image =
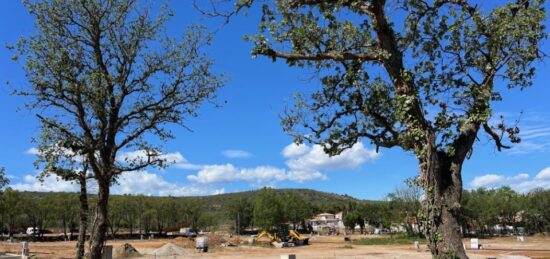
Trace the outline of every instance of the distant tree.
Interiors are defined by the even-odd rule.
[[[343,219],[343,224],[344,222],[345,227],[353,232],[355,230],[355,226],[358,224],[362,217],[361,216],[356,210],[353,210],[346,213]]]
[[[12,237],[14,233],[17,229],[22,213],[23,215],[23,210],[26,204],[24,204],[21,193],[10,188],[7,188],[3,193],[1,197],[2,198],[2,202],[1,206],[3,207],[0,213],[1,213],[7,228],[9,237]]]
[[[180,213],[182,213],[182,222],[180,223],[189,224],[195,229],[198,227],[197,224],[199,220],[203,214],[203,210],[201,201],[198,199],[190,199],[180,205]]]
[[[165,166],[168,161],[162,154],[160,143],[173,138],[172,132],[164,126],[168,124],[183,125],[188,117],[196,116],[198,108],[203,101],[212,99],[216,91],[222,84],[220,78],[211,72],[212,61],[202,54],[201,48],[209,43],[211,37],[198,27],[190,27],[181,40],[170,38],[164,32],[164,27],[172,13],[164,7],[158,16],[153,16],[148,8],[134,0],[113,1],[95,0],[76,1],[62,0],[24,1],[35,21],[36,35],[21,40],[17,46],[17,55],[24,58],[26,75],[32,87],[27,89],[21,88],[18,94],[28,97],[28,107],[41,112],[37,116],[41,124],[41,137],[37,140],[41,153],[56,152],[60,156],[52,156],[52,161],[43,161],[57,172],[57,168],[65,169],[57,157],[67,155],[75,157],[73,161],[88,165],[98,186],[98,190],[90,240],[90,257],[96,259],[100,258],[108,226],[108,200],[111,186],[122,173],[141,170],[150,166]],[[133,151],[136,156],[120,156],[125,151]]]
[[[111,232],[111,235],[112,239],[116,239],[116,235],[122,226],[122,225],[126,211],[124,210],[124,206],[123,204],[124,200],[121,196],[118,196],[114,197],[110,197],[109,202],[109,210],[108,225]]]
[[[462,203],[464,214],[463,226],[470,231],[475,231],[481,237],[488,235],[493,235],[492,231],[495,225],[519,227],[524,225],[529,216],[524,214],[529,214],[529,201],[527,197],[516,192],[507,186],[496,189],[481,189],[466,191],[464,194],[464,198]]]
[[[372,226],[390,228],[394,217],[393,212],[390,208],[389,202],[381,201],[379,202],[369,202],[359,208],[361,208],[360,213],[365,222]]]
[[[399,214],[401,218],[401,222],[404,223],[408,235],[411,236],[416,234],[416,230],[413,228],[413,224],[418,224],[418,213],[420,212],[421,204],[422,189],[418,183],[417,185],[416,179],[407,179],[404,186],[398,188],[392,193],[388,194],[388,198],[392,204],[392,207],[396,210],[396,214]]]
[[[546,37],[544,0],[501,1],[493,8],[481,8],[475,1],[461,0],[440,0],[426,1],[416,0],[394,1],[378,0],[277,0],[269,1],[235,0],[236,8],[222,15],[226,17],[256,3],[261,3],[263,14],[258,28],[259,34],[246,37],[254,43],[252,56],[262,55],[272,60],[284,60],[288,65],[306,69],[319,76],[321,88],[308,96],[298,95],[295,107],[288,111],[283,122],[285,131],[294,136],[297,143],[307,141],[322,145],[326,153],[332,156],[339,154],[363,140],[368,140],[377,147],[390,148],[398,147],[415,155],[419,165],[421,182],[425,193],[421,221],[432,255],[438,258],[456,257],[467,258],[459,229],[462,182],[461,172],[464,161],[471,156],[474,144],[484,130],[494,141],[498,150],[509,147],[504,143],[503,136],[509,136],[512,143],[519,142],[517,127],[498,123],[491,125],[493,102],[502,100],[501,89],[518,87],[522,89],[532,84],[536,61],[543,56],[540,51],[541,41]],[[219,3],[228,1],[209,1]]]
[[[130,236],[132,236],[134,232],[135,228],[138,223],[138,210],[137,205],[138,201],[137,197],[129,195],[124,195],[120,198],[123,200],[122,204],[124,212],[123,216],[125,224],[128,228],[130,232]]]
[[[292,192],[287,191],[283,195],[281,201],[282,202],[283,214],[286,221],[292,223],[293,229],[296,230],[299,225],[304,225],[304,220],[312,216],[313,216],[313,210],[311,205],[299,196]]]
[[[284,215],[283,206],[276,192],[271,188],[264,187],[260,191],[255,199],[254,204],[253,214],[254,226],[258,227],[265,230],[272,230],[276,229],[279,225],[284,223]]]
[[[6,176],[5,173],[5,168],[1,167],[0,168],[0,194],[4,187],[8,185],[10,181],[9,180]]]
[[[550,232],[550,190],[536,189],[528,193],[527,198],[528,198],[527,203],[528,208],[526,212],[523,216],[526,222],[526,226],[533,231],[544,233]]]
[[[495,208],[495,215],[498,222],[501,226],[511,226],[515,229],[518,225],[523,210],[522,201],[522,197],[508,186],[504,186],[495,190],[492,198],[491,207]],[[527,206],[524,207],[527,209]]]
[[[52,210],[52,219],[59,222],[63,230],[64,237],[68,239],[67,230],[71,233],[69,234],[72,238],[73,229],[76,224],[79,211],[78,200],[77,196],[71,193],[58,193],[51,198],[52,202],[47,205],[48,209]]]
[[[166,214],[167,225],[168,227],[172,227],[176,226],[181,223],[181,216],[179,213],[179,208],[178,208],[180,199],[179,201],[177,198],[172,197],[168,197],[165,214]]]
[[[242,197],[234,200],[227,205],[227,212],[229,217],[234,223],[235,233],[240,235],[243,230],[248,227],[251,226],[253,218],[253,209],[254,205],[250,199],[246,197]]]

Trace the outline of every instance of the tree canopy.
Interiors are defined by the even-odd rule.
[[[286,111],[282,123],[286,132],[294,136],[298,144],[305,140],[322,145],[328,155],[337,155],[361,141],[367,140],[378,148],[399,147],[417,156],[421,173],[420,181],[426,193],[421,218],[432,254],[436,257],[454,257],[467,258],[460,237],[458,224],[462,186],[461,168],[464,160],[470,156],[479,133],[483,131],[494,141],[498,150],[511,147],[504,142],[507,136],[512,143],[520,142],[516,125],[508,126],[502,118],[495,118],[491,103],[502,100],[501,90],[509,88],[524,88],[530,86],[535,72],[535,62],[541,58],[540,43],[546,36],[544,22],[546,15],[542,0],[505,1],[488,9],[481,8],[472,1],[462,0],[416,0],[394,1],[379,0],[276,0],[270,1],[236,0],[237,8],[224,13],[215,8],[209,13],[228,17],[257,3],[263,6],[257,34],[246,37],[254,44],[252,54],[268,57],[274,61],[281,59],[289,65],[315,71],[321,86],[308,95],[298,94],[294,106]]]
[[[121,173],[141,170],[151,166],[162,167],[171,162],[163,153],[162,147],[164,142],[174,137],[168,125],[173,124],[184,126],[189,118],[197,116],[197,110],[204,101],[213,100],[217,89],[222,86],[224,79],[211,71],[213,61],[204,54],[203,48],[210,43],[211,37],[201,26],[190,26],[180,38],[170,37],[163,28],[174,13],[164,5],[158,14],[152,14],[151,7],[134,0],[114,1],[98,0],[72,1],[62,0],[24,1],[35,21],[36,34],[19,40],[14,59],[23,58],[29,87],[18,87],[17,93],[26,97],[28,108],[40,112],[36,114],[41,126],[41,134],[36,140],[39,151],[38,164],[43,166],[45,174],[56,173],[64,177],[89,166],[90,172],[98,183],[98,197],[91,238],[91,258],[99,258],[107,227],[109,188]]]

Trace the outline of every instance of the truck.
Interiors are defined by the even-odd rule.
[[[177,232],[168,232],[167,235],[170,236],[176,237],[180,236],[185,237],[194,238],[198,235],[197,234],[193,229],[189,227],[184,227],[186,228],[179,228],[181,229]]]

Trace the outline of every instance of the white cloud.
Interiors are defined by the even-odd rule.
[[[362,143],[358,142],[351,148],[344,151],[339,155],[331,157],[325,153],[322,146],[316,145],[306,150],[300,147],[295,144],[291,144],[283,149],[283,154],[289,158],[286,163],[289,168],[293,171],[332,170],[347,169],[354,169],[360,167],[365,163],[376,159],[381,155],[374,150],[370,150],[364,147]],[[300,150],[297,153],[296,150]]]
[[[52,154],[56,154],[68,158],[72,159],[72,161],[77,162],[82,162],[84,159],[84,157],[76,154],[70,150],[62,147],[56,146],[55,146],[49,150]],[[30,155],[38,156],[42,154],[41,150],[35,147],[33,147],[25,151],[25,154]]]
[[[535,178],[535,180],[539,180],[542,181],[546,180],[550,181],[550,167],[544,169],[540,172],[539,172]]]
[[[286,178],[292,181],[301,182],[316,180],[326,180],[328,179],[326,175],[318,171],[289,171]]]
[[[35,147],[33,147],[29,149],[25,152],[25,154],[32,155],[38,155],[40,154],[39,150]]]
[[[289,180],[301,182],[305,180],[322,179],[323,177],[316,176],[314,177],[303,177],[299,178],[294,176],[291,172],[287,172],[283,169],[269,166],[260,166],[252,168],[237,168],[231,164],[227,164],[223,165],[210,165],[206,166],[195,175],[188,175],[188,180],[204,184],[221,183],[240,181],[244,181],[258,184],[262,183]]]
[[[231,158],[249,158],[253,156],[252,154],[246,151],[240,150],[226,150],[221,153],[226,157]]]
[[[226,164],[224,165],[207,165],[196,174],[198,175],[191,175],[187,176],[188,180],[201,183],[218,183],[236,181],[235,176],[238,170],[231,164]]]
[[[301,182],[316,180],[324,180],[328,178],[323,172],[327,171],[345,169],[354,169],[358,168],[368,161],[372,161],[378,158],[379,154],[372,150],[365,148],[362,143],[357,143],[352,148],[345,151],[340,155],[331,157],[325,154],[321,146],[317,145],[312,146],[291,144],[285,147],[281,153],[287,159],[286,163],[288,169],[277,168],[270,166],[261,166],[250,168],[238,168],[231,164],[219,165],[208,165],[203,167],[197,174],[187,176],[187,179],[191,181],[204,184],[223,183],[241,181],[249,182],[256,185],[267,183],[271,183],[288,180],[288,181]]]
[[[145,195],[176,196],[184,196],[207,195],[224,193],[225,189],[214,189],[209,186],[195,185],[186,185],[168,182],[164,178],[157,174],[144,171],[139,171],[135,172],[130,172],[122,174],[118,179],[118,184],[111,187],[111,194],[141,194]],[[76,182],[65,181],[56,176],[52,175],[45,177],[43,182],[39,181],[36,176],[30,175],[25,175],[22,182],[15,183],[10,185],[11,188],[21,191],[54,192],[78,192],[80,188]],[[94,180],[88,180],[88,192],[93,193],[97,191],[97,185]]]
[[[29,175],[25,175],[22,180],[22,182],[15,183],[10,185],[10,187],[16,190],[23,191],[51,192],[75,192],[79,191],[79,187],[78,183],[65,181],[55,175],[51,175],[44,177],[43,182],[39,181],[36,176]]]
[[[118,185],[113,186],[111,192],[114,194],[137,194],[152,195],[169,196],[167,195],[176,196],[211,195],[209,194],[219,193],[224,190],[214,190],[205,186],[189,185],[185,185],[169,182],[164,179],[160,175],[143,171],[139,171],[137,172],[131,172],[122,174],[118,180]]]
[[[288,145],[283,149],[282,153],[284,157],[289,158],[298,157],[304,155],[310,151],[310,149],[307,145],[303,144],[298,145],[298,144],[293,143]]]
[[[534,178],[530,178],[529,174],[523,173],[513,176],[508,176],[493,174],[489,174],[475,177],[470,183],[469,186],[472,189],[481,188],[497,188],[503,186],[508,186],[515,190],[519,192],[528,192],[536,188],[542,188],[546,189],[550,188],[550,166],[540,171]]]
[[[485,187],[490,187],[501,184],[501,183],[505,177],[500,175],[492,174],[486,174],[488,175],[479,176],[475,177],[470,183],[470,187],[476,189],[476,188]]]

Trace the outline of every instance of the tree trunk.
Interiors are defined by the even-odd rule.
[[[460,204],[462,192],[462,180],[461,176],[462,160],[455,161],[442,152],[438,152],[435,147],[427,150],[426,160],[422,161],[422,179],[425,195],[422,205],[422,221],[424,233],[428,242],[429,247],[434,258],[468,258],[465,251],[462,241],[462,236],[460,230]]]
[[[104,244],[106,240],[106,235],[108,223],[108,209],[109,187],[109,179],[99,178],[97,179],[98,185],[98,189],[97,202],[95,210],[94,221],[92,227],[91,235],[90,240],[90,259],[101,259],[102,251]]]
[[[64,215],[63,218],[62,222],[63,228],[64,238],[66,241],[67,237],[67,233],[66,228],[67,228],[66,219]]]
[[[80,204],[80,221],[78,238],[77,245],[76,259],[80,259],[84,258],[85,250],[85,245],[86,235],[88,224],[88,216],[89,210],[87,192],[87,186],[86,179],[85,175],[79,178],[80,188],[80,194],[79,198]]]

